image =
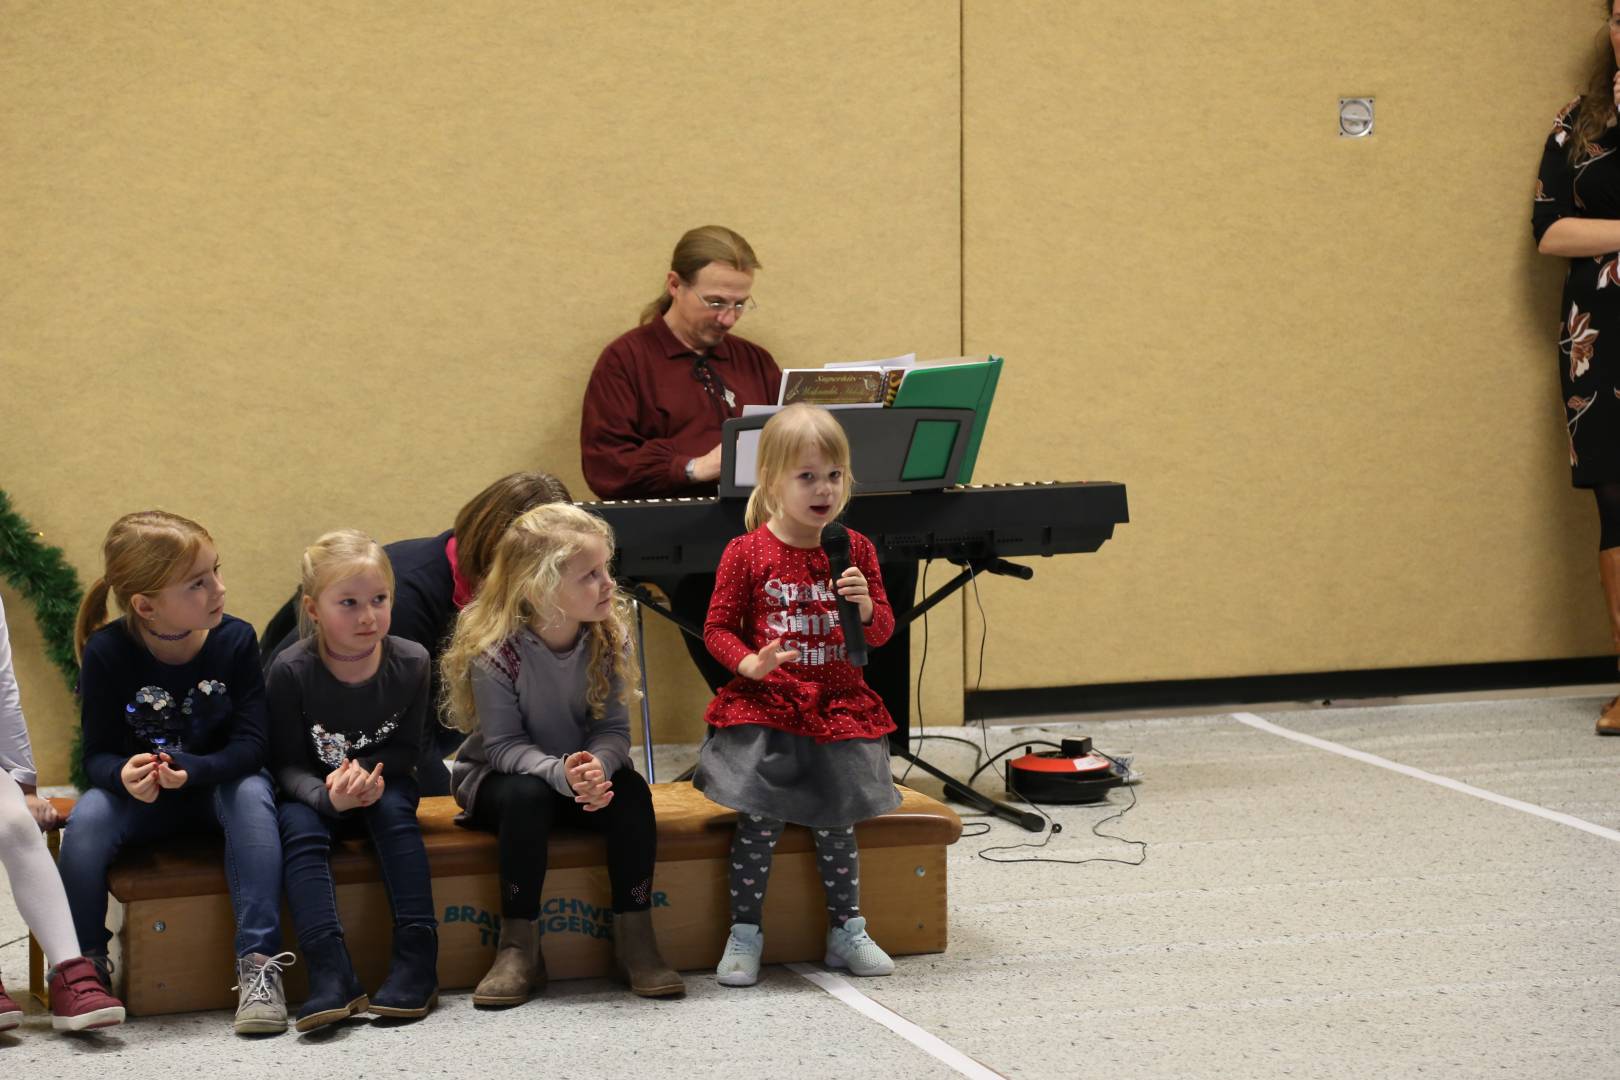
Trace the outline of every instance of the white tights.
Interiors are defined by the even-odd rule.
[[[78,944],[63,884],[40,831],[28,808],[21,788],[9,774],[0,769],[0,861],[4,864],[18,908],[25,922],[44,951],[49,965],[53,966],[80,955]]]

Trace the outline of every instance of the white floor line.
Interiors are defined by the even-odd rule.
[[[1004,1076],[986,1067],[924,1029],[863,994],[841,976],[803,963],[787,964],[788,969],[820,987],[838,1000],[886,1027],[961,1075],[976,1080],[1005,1080]]]
[[[1446,777],[1392,761],[1388,759],[1274,724],[1252,713],[1231,713],[1234,718],[1253,728],[1364,763],[1376,766],[1580,830],[1608,840],[1620,842],[1620,832],[1570,815],[1483,789]]]

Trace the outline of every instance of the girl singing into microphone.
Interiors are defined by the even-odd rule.
[[[704,745],[694,784],[710,799],[740,812],[729,863],[732,929],[716,975],[723,986],[748,986],[757,982],[763,945],[761,914],[774,848],[788,821],[811,828],[830,915],[825,964],[864,976],[890,975],[894,963],[869,935],[859,909],[859,865],[853,825],[898,807],[900,796],[891,780],[885,735],[896,727],[880,699],[849,660],[838,613],[840,597],[859,614],[867,644],[882,645],[894,631],[894,617],[883,588],[875,548],[866,536],[849,531],[850,564],[834,579],[822,534],[847,505],[853,488],[849,444],[840,424],[823,408],[797,403],[774,416],[762,430],[758,454],[758,480],[745,512],[749,531],[726,546],[705,626],[706,647],[737,676],[720,689],[705,716],[715,733]]]

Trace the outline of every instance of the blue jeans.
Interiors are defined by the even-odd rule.
[[[63,834],[58,865],[68,897],[80,948],[85,953],[105,953],[111,935],[105,927],[108,902],[107,874],[111,865],[126,845],[166,847],[183,835],[223,835],[225,871],[236,922],[235,948],[238,958],[254,952],[269,956],[280,952],[281,849],[272,784],[268,774],[262,771],[219,784],[162,791],[152,804],[94,787],[79,798]]]
[[[305,945],[342,934],[329,857],[334,834],[367,833],[377,855],[396,927],[412,925],[436,926],[429,865],[416,815],[420,798],[415,780],[406,777],[387,779],[382,796],[373,805],[345,812],[336,819],[325,817],[304,803],[287,801],[276,807],[285,861],[284,875],[289,904],[300,943]]]

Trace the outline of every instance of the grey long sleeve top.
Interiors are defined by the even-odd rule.
[[[3,603],[0,603],[0,767],[21,785],[34,785],[37,781],[34,762],[14,670]]]
[[[588,679],[588,628],[584,628],[572,647],[564,653],[554,652],[530,630],[520,631],[474,662],[472,677],[479,729],[464,742],[452,771],[451,792],[462,809],[471,812],[481,781],[491,772],[532,775],[542,778],[560,794],[572,797],[563,762],[568,755],[584,749],[599,759],[607,777],[630,764],[629,716],[618,682],[613,682],[602,719],[592,720],[585,702]]]
[[[282,652],[272,665],[266,682],[269,717],[269,765],[284,798],[302,802],[323,815],[337,818],[326,784],[326,776],[348,757],[369,770],[382,762],[384,783],[411,776],[421,752],[430,709],[430,659],[427,650],[416,642],[388,635],[379,645],[385,650],[376,673],[364,682],[352,684],[339,681],[324,666],[314,639],[308,637]]]

